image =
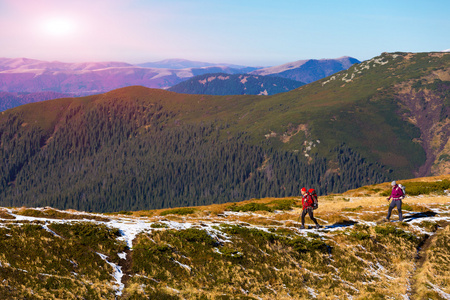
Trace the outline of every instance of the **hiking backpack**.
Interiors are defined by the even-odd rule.
[[[402,191],[403,195],[404,198],[406,196],[406,192],[405,188],[402,184],[398,184],[398,187],[400,187]]]
[[[314,210],[318,208],[318,197],[316,192],[314,188],[313,190],[312,188],[308,190],[308,192],[310,195],[313,201],[313,208]]]

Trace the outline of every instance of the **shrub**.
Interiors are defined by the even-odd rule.
[[[223,247],[219,250],[222,255],[228,258],[238,259],[242,259],[243,258],[243,254],[237,250],[227,247]]]
[[[114,260],[118,252],[123,252],[127,247],[125,242],[119,242],[117,239],[121,234],[120,230],[116,228],[109,228],[104,225],[100,225],[87,222],[79,222],[70,224],[64,223],[51,223],[48,227],[59,235],[67,239],[69,239],[79,244],[84,247],[85,246],[91,247],[95,251],[103,253],[109,256]]]
[[[386,226],[377,226],[374,228],[376,233],[381,236],[386,237],[392,236],[399,237],[406,240],[413,242],[417,240],[415,236],[413,234],[409,233],[390,225]]]
[[[252,211],[250,212],[261,211],[265,211],[272,212],[275,210],[265,204],[257,203],[251,202],[253,203],[249,203],[242,205],[238,206],[235,204],[232,205],[227,208],[230,210],[236,212],[247,212]]]
[[[424,222],[419,223],[419,226],[423,228],[425,228],[430,231],[432,232],[436,232],[438,228],[438,224],[434,222],[426,221],[422,221]]]
[[[450,187],[450,180],[441,180],[443,181],[429,182],[409,182],[404,184],[406,191],[407,195],[415,196],[418,195],[424,194],[439,193],[443,193],[443,191],[449,189]]]
[[[273,204],[271,207],[275,210],[292,210],[292,208],[295,204],[296,202],[297,201],[293,199],[287,200],[288,199],[285,199],[281,200],[275,200],[269,203],[270,204],[268,205]]]
[[[408,204],[403,202],[402,205],[402,210],[408,211],[412,211],[415,209],[410,205]]]
[[[303,237],[298,237],[290,241],[288,239],[287,244],[293,247],[295,251],[300,252],[298,253],[317,252],[326,253],[328,252],[328,248],[326,244],[321,240],[317,239],[308,240],[307,238]]]
[[[247,228],[242,226],[236,225],[221,224],[221,230],[226,233],[231,234],[238,235],[242,236],[245,240],[253,240],[259,244],[260,245],[266,242],[272,242],[278,239],[278,238],[275,234],[271,233],[261,230],[253,228]]]
[[[370,238],[370,234],[366,232],[356,231],[352,231],[349,235],[357,240],[366,240]]]
[[[163,223],[152,223],[151,226],[151,228],[168,228],[168,225]]]
[[[0,218],[5,219],[15,219],[15,217],[5,211],[0,211]]]
[[[187,208],[179,208],[166,210],[160,213],[161,216],[165,216],[170,214],[181,215],[185,215],[192,214],[197,211],[196,210],[195,208],[185,207]]]
[[[94,215],[82,214],[74,214],[60,211],[53,209],[47,209],[43,210],[35,209],[23,209],[17,212],[18,215],[29,216],[39,218],[65,219],[84,219],[102,221],[106,222],[110,219]]]
[[[176,231],[175,235],[181,239],[185,240],[189,242],[200,243],[211,246],[215,246],[217,245],[217,241],[210,236],[206,231],[194,228],[190,228],[184,230]]]

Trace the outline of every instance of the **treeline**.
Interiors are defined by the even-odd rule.
[[[228,137],[226,124],[215,123],[195,125],[183,124],[174,125],[171,114],[158,104],[146,105],[130,102],[116,102],[98,104],[88,110],[79,108],[70,110],[52,132],[48,133],[24,123],[20,116],[12,116],[0,125],[1,147],[0,206],[50,206],[55,208],[102,212],[129,210],[138,210],[185,206],[204,205],[272,196],[272,197],[299,196],[301,187],[314,187],[321,194],[331,193],[389,180],[389,173],[380,166],[368,163],[356,153],[344,145],[331,151],[334,157],[332,161],[317,156],[308,161],[298,154],[274,149],[265,145],[251,145],[243,134],[232,137]]]

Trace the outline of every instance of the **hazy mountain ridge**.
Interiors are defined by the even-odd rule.
[[[197,75],[208,73],[223,72],[232,74],[244,72],[249,69],[240,69],[216,65],[178,69],[158,68],[146,68],[119,62],[66,63],[56,62],[48,62],[23,58],[15,59],[9,59],[1,58],[0,63],[0,90],[7,92],[32,92],[51,91],[81,96],[105,92],[122,87],[137,85],[153,88],[167,88],[188,78]]]
[[[193,61],[182,59],[168,59],[160,61],[154,62],[149,62],[136,65],[142,67],[154,68],[177,69],[195,68],[199,68],[216,66],[220,66],[227,67],[235,69],[243,69],[244,72],[249,72],[260,68],[232,64],[220,63],[211,63],[205,62]]]
[[[0,208],[0,247],[3,253],[0,259],[0,297],[7,299],[26,297],[77,299],[81,297],[92,299],[209,299],[302,299],[314,297],[349,299],[381,298],[387,295],[394,299],[445,299],[450,292],[445,280],[449,275],[449,269],[444,267],[450,251],[446,242],[450,237],[450,211],[444,190],[450,187],[450,176],[400,181],[410,194],[403,202],[404,222],[398,222],[394,211],[391,224],[381,222],[387,211],[385,195],[390,193],[390,183],[368,186],[342,194],[319,197],[319,209],[314,212],[322,228],[312,229],[310,219],[306,219],[306,229],[300,230],[299,215],[302,208],[298,197],[254,199],[240,203],[150,211],[126,211],[110,214],[92,214],[84,212],[58,210],[51,208]]]
[[[170,88],[167,90],[179,93],[216,95],[271,95],[289,91],[304,85],[304,83],[279,77],[254,75],[248,74],[239,74],[237,75],[221,73],[211,73],[193,77]]]
[[[95,62],[77,63],[49,62],[24,58],[0,58],[0,91],[13,93],[20,92],[30,93],[48,91],[79,96],[91,95],[110,91],[118,88],[137,85],[152,88],[166,89],[195,76],[211,73],[241,74],[253,71],[258,68],[226,64],[221,65],[177,59],[137,65],[119,62]],[[301,72],[318,73],[314,75],[306,75],[310,78],[320,79],[331,71],[318,70],[322,67],[316,64],[317,70],[311,69]],[[301,69],[289,71],[291,75],[282,77],[287,78]],[[10,108],[14,107],[5,105],[3,107]],[[277,75],[272,71],[271,75]],[[160,68],[162,67],[173,67],[171,68]]]

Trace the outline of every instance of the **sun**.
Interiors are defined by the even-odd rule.
[[[77,25],[73,19],[65,17],[53,17],[42,20],[41,27],[42,32],[46,35],[50,37],[68,37],[76,33]]]

